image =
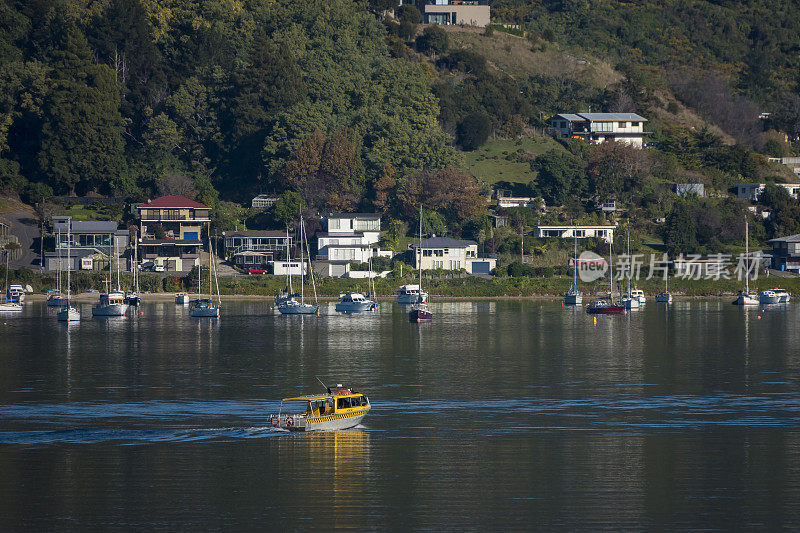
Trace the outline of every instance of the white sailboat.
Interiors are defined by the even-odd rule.
[[[433,315],[422,296],[423,292],[422,287],[422,259],[423,255],[422,246],[422,205],[420,205],[419,246],[418,272],[420,295],[419,299],[413,306],[409,313],[409,320],[412,322],[420,322],[433,319]]]
[[[57,275],[57,289],[49,294],[46,303],[47,307],[62,307],[66,305],[67,299],[63,294],[62,289],[62,267],[61,242],[60,238],[61,234],[59,229],[56,237],[56,241],[58,266]]]
[[[582,293],[578,290],[577,281],[577,266],[578,262],[577,247],[577,236],[573,226],[574,246],[574,276],[572,288],[564,294],[564,304],[569,305],[582,305]]]
[[[280,302],[277,307],[280,313],[288,315],[311,314],[318,314],[319,306],[305,303],[304,296],[304,272],[303,245],[306,241],[303,219],[301,215],[300,220],[300,230],[299,234],[300,242],[300,264],[301,274],[300,272],[301,283],[300,302],[291,296],[287,299]],[[289,272],[289,290],[291,293],[291,259],[288,260],[289,265],[287,268]],[[313,269],[310,268],[310,250],[308,250],[310,276],[313,284]],[[314,294],[315,302],[317,301],[316,290],[314,284]]]
[[[111,264],[109,264],[109,272],[106,283],[107,291],[105,294],[101,294],[99,302],[92,308],[92,315],[105,317],[114,316],[125,316],[129,306],[125,302],[125,296],[120,287],[120,279],[119,262],[117,254],[117,250],[116,239],[112,239],[112,244],[114,248],[114,253],[110,256],[117,269],[117,291],[111,291]]]
[[[623,306],[627,309],[640,309],[640,303],[638,295],[633,295],[631,291],[631,279],[633,274],[632,269],[633,266],[630,262],[630,239],[629,226],[627,229],[627,244],[626,251],[628,255],[629,265],[627,274],[627,294],[621,299]]]
[[[208,230],[209,248],[209,289],[208,298],[200,298],[199,294],[202,288],[198,285],[198,300],[195,300],[189,310],[189,317],[206,318],[219,318],[221,306],[218,283],[215,266],[215,261],[209,226]],[[213,292],[212,281],[212,276],[216,285],[217,301],[217,305],[215,305],[212,296]],[[200,280],[200,273],[198,268],[199,282]]]
[[[20,312],[24,309],[22,303],[18,302],[11,301],[11,299],[7,297],[5,302],[0,303],[0,312],[7,313]],[[6,261],[5,276],[5,285],[6,293],[8,290],[8,282],[9,264],[9,260],[10,250],[5,250]]]
[[[67,299],[66,304],[57,314],[58,321],[69,322],[80,321],[81,317],[80,313],[71,303],[71,235],[70,231],[71,227],[71,217],[67,219],[67,274],[66,288],[67,290]]]
[[[745,244],[746,244],[745,258],[747,266],[745,274],[745,291],[740,291],[733,303],[740,306],[759,305],[758,295],[750,291],[749,286],[749,267],[750,263],[749,250],[749,225],[746,220],[745,226],[746,232]]]

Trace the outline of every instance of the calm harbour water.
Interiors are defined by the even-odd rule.
[[[727,301],[677,302],[669,307],[653,303],[625,317],[593,317],[551,301],[433,302],[434,323],[412,325],[398,306],[384,302],[378,314],[336,317],[331,303],[320,317],[273,316],[263,301],[227,302],[220,321],[189,319],[185,308],[168,303],[146,303],[137,317],[92,320],[89,304],[83,306],[83,322],[61,325],[42,303],[28,303],[22,316],[0,318],[0,515],[5,530],[321,528],[470,530],[475,529],[772,529],[797,527],[800,517],[800,309],[796,304],[770,309],[737,309]],[[276,411],[281,397],[322,390],[314,376],[351,386],[369,395],[374,408],[358,429],[330,433],[288,434],[271,430],[267,414]]]

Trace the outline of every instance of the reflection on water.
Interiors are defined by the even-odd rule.
[[[742,310],[726,301],[679,301],[669,305],[652,304],[622,317],[587,316],[584,309],[531,301],[433,302],[434,322],[409,324],[406,309],[382,302],[377,313],[339,316],[328,303],[320,316],[277,316],[264,301],[226,302],[221,320],[191,320],[187,308],[167,302],[147,304],[125,318],[91,318],[91,305],[82,305],[83,321],[61,325],[44,305],[27,305],[22,315],[0,319],[0,491],[0,512],[8,529],[52,529],[53,523],[75,528],[255,529],[274,523],[323,528],[529,529],[532,523],[543,529],[733,529],[752,524],[764,529],[791,528],[800,516],[796,495],[800,492],[800,423],[798,311],[793,305]],[[292,434],[271,429],[267,416],[278,409],[279,398],[323,390],[314,376],[356,388],[370,396],[374,407],[360,428],[341,432]]]

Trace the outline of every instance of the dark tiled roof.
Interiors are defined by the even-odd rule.
[[[256,238],[286,238],[286,233],[282,231],[254,230],[245,230],[241,231],[225,232],[225,237]]]
[[[182,196],[162,196],[146,203],[140,204],[136,209],[149,208],[186,208],[209,209],[210,208],[200,203],[194,201]]]
[[[380,219],[381,215],[377,213],[329,213],[327,216],[328,219],[354,218],[359,218]]]
[[[466,240],[460,240],[444,237],[434,237],[425,240],[418,244],[413,244],[412,248],[419,246],[423,248],[465,248],[472,245],[477,245],[476,241]]]

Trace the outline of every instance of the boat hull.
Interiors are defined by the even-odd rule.
[[[92,308],[92,316],[125,316],[129,306],[126,304],[112,304],[108,305],[96,306]]]
[[[668,293],[660,293],[655,297],[655,301],[659,303],[671,303],[673,299],[672,295]]]
[[[280,313],[286,315],[313,315],[318,314],[318,306],[309,304],[299,304],[294,305],[289,305],[283,304],[277,307]]]
[[[194,308],[189,310],[189,317],[206,318],[220,318],[220,313],[219,308],[213,307],[208,308]]]
[[[81,317],[80,312],[76,309],[72,307],[66,307],[57,313],[57,317],[58,321],[65,322],[71,322],[80,321]]]
[[[409,312],[409,322],[419,322],[428,321],[432,320],[433,316],[432,312],[428,310],[422,309],[414,309]]]
[[[376,304],[373,302],[340,302],[335,305],[335,311],[337,312],[346,314],[366,312],[377,308]]]
[[[755,297],[744,295],[739,295],[733,302],[734,305],[743,306],[752,306],[759,305],[759,300]]]
[[[0,313],[8,313],[21,312],[23,309],[23,305],[19,303],[11,302],[0,304]]]
[[[759,297],[759,302],[762,304],[775,304],[780,303],[781,299],[780,296],[774,295],[767,295],[761,294]]]
[[[400,305],[411,305],[419,303],[426,303],[428,299],[428,294],[423,292],[421,295],[422,297],[422,302],[419,302],[420,294],[399,294],[397,297],[397,303]]]
[[[571,293],[566,293],[564,296],[564,304],[569,305],[582,305],[582,295],[579,293],[575,294]]]
[[[641,304],[640,303],[638,299],[633,297],[631,298],[623,298],[622,303],[623,301],[623,306],[627,309],[639,309]]]
[[[188,305],[189,303],[189,296],[185,294],[180,294],[175,297],[175,304],[178,305]]]
[[[294,432],[328,431],[332,431],[348,429],[359,425],[369,411],[368,409],[359,412],[346,415],[334,415],[312,418],[307,418],[302,415],[289,415],[273,416],[271,420],[272,427],[288,430]],[[291,425],[288,423],[291,418]]]
[[[618,315],[626,313],[626,308],[618,305],[602,307],[587,307],[587,314],[603,314]]]

